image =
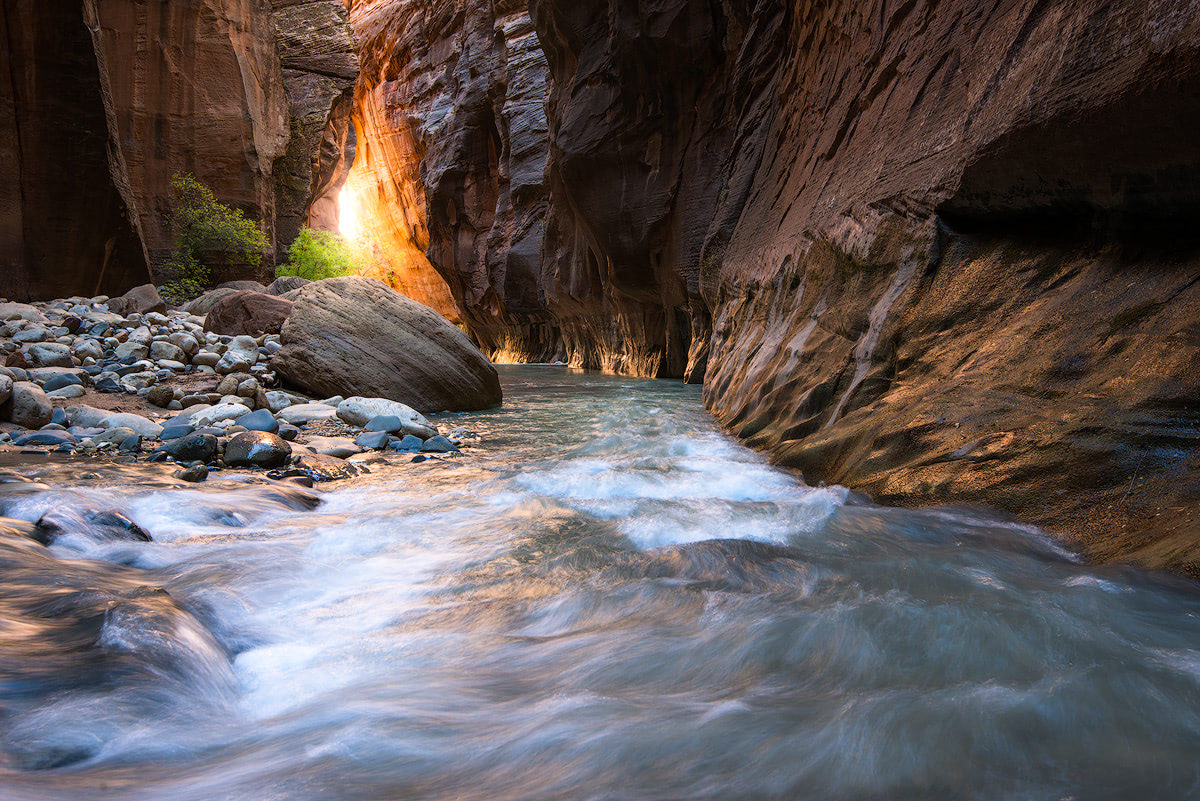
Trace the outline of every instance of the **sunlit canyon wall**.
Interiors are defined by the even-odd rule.
[[[869,2],[864,3],[534,0],[529,4],[377,2],[355,3],[352,13],[377,111],[400,144],[389,149],[404,166],[398,230],[445,277],[471,330],[494,354],[522,358],[566,357],[579,366],[705,381],[705,401],[721,421],[814,481],[841,482],[893,503],[983,502],[1047,526],[1092,556],[1195,567],[1200,528],[1191,511],[1200,497],[1200,384],[1193,366],[1200,346],[1200,268],[1191,239],[1200,206],[1200,17],[1194,2]],[[530,22],[543,55],[525,45]]]

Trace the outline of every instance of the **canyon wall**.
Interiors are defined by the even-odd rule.
[[[547,256],[559,271],[603,287],[600,320],[616,318],[619,331],[604,367],[680,376],[686,319],[694,332],[690,373],[706,358],[705,401],[721,421],[814,481],[840,482],[894,504],[987,503],[1046,526],[1096,559],[1122,558],[1197,571],[1200,528],[1191,511],[1200,493],[1200,384],[1193,368],[1200,340],[1194,220],[1200,208],[1200,8],[1196,2],[910,2],[820,3],[580,2],[533,0],[533,16],[553,67],[551,201]],[[557,311],[568,321],[578,312],[568,303]]]
[[[149,278],[137,217],[130,211],[134,197],[110,127],[111,104],[106,102],[108,74],[97,60],[96,46],[85,13],[95,13],[77,0],[3,0],[0,10],[0,296],[19,300],[60,295],[120,292]]]
[[[121,292],[136,284],[170,278],[161,270],[172,249],[170,182],[176,172],[191,172],[223,202],[242,210],[266,231],[271,245],[260,268],[214,261],[215,281],[245,278],[271,279],[273,265],[305,222],[330,230],[337,227],[336,195],[353,160],[352,91],[358,72],[355,46],[342,0],[181,0],[169,3],[133,0],[56,0],[47,4],[6,0],[3,5],[4,42],[0,102],[5,107],[0,202],[1,294],[16,298]]]

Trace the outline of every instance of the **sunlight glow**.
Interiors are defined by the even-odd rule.
[[[339,231],[347,239],[353,242],[359,241],[364,233],[361,225],[360,214],[361,210],[357,195],[348,186],[344,186],[338,196],[339,222]]]

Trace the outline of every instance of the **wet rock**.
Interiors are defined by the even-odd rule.
[[[203,464],[196,464],[176,471],[173,475],[177,478],[189,482],[198,483],[206,480],[210,470]]]
[[[19,446],[32,445],[46,445],[55,446],[65,444],[69,445],[74,444],[78,441],[76,437],[67,431],[47,430],[42,430],[20,436],[14,440],[14,444]]]
[[[246,335],[257,336],[265,333],[278,334],[293,305],[290,301],[268,294],[251,291],[241,291],[223,298],[216,302],[208,313],[204,326],[205,330],[224,335]]]
[[[277,433],[279,429],[279,423],[268,409],[261,409],[238,418],[238,424],[251,431],[262,431],[270,433]]]
[[[124,316],[128,316],[135,313],[144,314],[151,312],[166,312],[166,305],[153,284],[146,284],[130,290],[120,297],[110,299],[107,304],[109,308],[113,313]]]
[[[339,458],[321,454],[304,454],[299,457],[289,472],[293,475],[302,475],[317,483],[348,479],[359,474],[359,469],[351,463]]]
[[[6,418],[15,424],[28,428],[35,429],[52,422],[52,406],[43,390],[32,382],[14,382],[10,398],[4,406]]]
[[[281,423],[277,432],[278,435],[286,441],[292,442],[298,438],[301,432],[299,428],[287,423]]]
[[[350,440],[338,437],[310,436],[307,442],[307,446],[318,454],[344,459],[362,452],[363,448]]]
[[[402,439],[393,443],[389,446],[391,450],[402,452],[419,452],[424,444],[424,441],[419,437],[411,435],[405,435]]]
[[[464,333],[435,311],[401,295],[379,281],[360,277],[346,277],[314,282],[301,289],[290,316],[281,331],[282,349],[271,358],[271,367],[289,382],[320,395],[342,394],[393,399],[423,411],[483,409],[500,404],[501,393],[496,370]]]
[[[81,513],[68,509],[56,510],[45,513],[36,523],[33,534],[34,539],[44,545],[52,545],[63,536],[74,533],[102,540],[141,542],[152,542],[151,536],[127,516],[115,511],[104,511]]]
[[[444,436],[438,435],[425,440],[421,448],[421,452],[446,453],[458,452],[460,449]]]
[[[271,433],[260,431],[248,431],[234,435],[226,446],[224,458],[225,463],[233,467],[257,466],[262,467],[277,467],[286,464],[291,455],[291,447],[286,441]]]
[[[351,397],[344,400],[337,406],[337,416],[342,420],[354,426],[365,426],[372,420],[381,416],[396,417],[402,425],[395,431],[402,431],[425,438],[437,434],[437,429],[424,416],[404,404],[380,398]]]
[[[354,441],[355,445],[368,450],[381,450],[387,446],[391,436],[385,431],[378,432],[365,432],[357,437]]]
[[[215,459],[218,452],[219,446],[217,438],[210,433],[197,432],[163,444],[155,452],[168,456],[178,462],[210,462]]]

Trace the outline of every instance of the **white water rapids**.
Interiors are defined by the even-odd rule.
[[[281,487],[246,482],[182,485],[155,466],[93,468],[99,478],[77,478],[79,465],[25,467],[42,484],[0,484],[2,514],[32,522],[50,510],[76,527],[49,549],[15,536],[0,537],[0,799],[273,799],[488,799],[720,799],[1163,799],[1200,797],[1200,595],[1190,583],[1125,569],[1084,567],[1035,529],[969,510],[905,511],[874,506],[840,488],[812,488],[718,430],[702,409],[698,388],[539,367],[507,367],[503,410],[449,417],[483,436],[464,458],[388,466],[352,483],[325,485],[316,509]],[[85,519],[94,509],[120,511],[151,534],[152,543],[113,540]]]

